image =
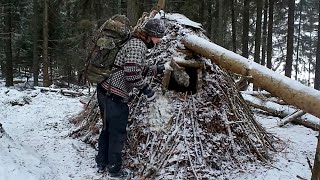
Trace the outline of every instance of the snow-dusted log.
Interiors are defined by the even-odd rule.
[[[63,89],[48,88],[44,87],[36,87],[36,89],[40,89],[41,92],[48,92],[46,91],[53,92],[59,92],[63,95],[68,96],[80,96],[85,95],[81,92],[79,92]]]
[[[247,103],[251,106],[262,110],[274,115],[275,116],[279,116],[277,117],[283,118],[287,117],[289,115],[294,114],[297,110],[287,105],[280,105],[274,102],[269,101],[260,99],[251,95],[246,94],[242,94],[243,97]],[[297,124],[299,124],[311,129],[316,130],[320,130],[320,125],[318,119],[316,118],[318,120],[307,120],[304,118],[300,118],[298,117],[291,121]]]
[[[299,118],[305,114],[307,113],[301,110],[298,110],[294,113],[289,115],[282,119],[282,122],[278,125],[281,127],[293,121],[298,118]]]
[[[223,48],[203,38],[201,38],[195,35],[189,35],[184,38],[183,42],[186,47],[212,60],[217,64],[229,71],[239,74],[247,76],[251,76],[254,84],[281,98],[286,101],[286,102],[320,118],[320,92],[312,88],[306,86],[298,82],[273,71],[267,68],[245,58],[237,54]]]

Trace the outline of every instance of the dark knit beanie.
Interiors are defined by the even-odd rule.
[[[143,28],[144,30],[149,36],[154,37],[162,38],[164,35],[165,31],[165,27],[163,21],[159,19],[155,18],[152,18],[148,20]]]

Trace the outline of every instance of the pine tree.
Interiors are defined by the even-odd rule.
[[[292,69],[293,56],[293,52],[294,28],[294,18],[295,4],[295,0],[289,0],[289,5],[288,3],[289,8],[288,15],[288,22],[287,39],[287,52],[285,70],[285,74],[287,77],[291,77]]]

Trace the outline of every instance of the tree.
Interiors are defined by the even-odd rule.
[[[303,9],[302,8],[303,4],[303,0],[301,0],[299,4],[299,18],[298,33],[297,41],[296,54],[295,69],[295,80],[298,80],[299,62],[299,52],[301,37],[301,29],[302,13]]]
[[[315,155],[314,164],[312,172],[312,178],[310,179],[315,180],[320,180],[320,131],[319,131],[317,146]]]
[[[12,45],[12,7],[13,5],[10,0],[7,0],[4,9],[5,17],[4,26],[5,32],[4,30],[5,36],[5,41],[4,39],[5,48],[4,46],[5,54],[6,58],[5,58],[6,76],[5,74],[6,80],[6,86],[13,86],[13,64]]]
[[[257,19],[256,24],[255,41],[255,47],[254,58],[254,62],[261,64],[260,54],[261,42],[261,34],[262,18],[263,0],[256,0],[257,6]],[[259,88],[254,85],[254,90],[256,90]]]
[[[316,63],[315,77],[315,81],[314,88],[318,90],[320,90],[320,4],[318,0],[319,7],[318,12],[319,10],[318,21],[318,35],[317,46]]]
[[[32,70],[33,72],[34,86],[38,86],[39,66],[38,47],[38,34],[39,36],[38,27],[39,21],[38,16],[39,18],[39,13],[38,8],[39,10],[38,0],[33,0],[33,12],[32,23],[32,27],[34,28],[32,33],[33,41],[33,65]]]
[[[288,15],[288,22],[287,39],[287,52],[285,70],[285,76],[290,77],[291,79],[292,68],[293,58],[293,54],[294,28],[294,18],[295,4],[295,0],[289,0],[289,5],[288,3],[289,8]]]
[[[49,78],[49,74],[48,67],[49,69],[48,45],[48,0],[44,0],[44,5],[43,12],[44,16],[43,23],[43,58],[42,56],[43,62],[43,86],[48,87],[50,84]]]
[[[262,50],[261,65],[263,65],[263,67],[266,63],[266,55],[267,39],[267,30],[268,16],[267,11],[268,13],[268,0],[265,0],[264,8],[263,13],[264,11],[263,18],[264,16],[263,23],[263,29],[262,46]]]
[[[246,57],[247,59],[249,56],[249,50],[248,46],[249,40],[249,1],[251,0],[244,0],[243,15],[243,28],[242,45],[242,56]]]
[[[272,42],[273,34],[273,18],[274,4],[274,0],[269,0],[269,13],[268,29],[267,46],[267,68],[272,69],[272,60],[273,44],[273,40]]]
[[[255,41],[255,48],[254,57],[254,61],[259,64],[261,63],[260,56],[261,40],[261,34],[262,18],[263,1],[264,0],[256,0],[257,6],[257,19],[256,24]]]
[[[237,53],[235,52],[237,52],[237,47],[236,42],[237,38],[236,37],[237,33],[236,28],[236,20],[235,9],[234,0],[231,0],[231,8],[232,24],[232,44],[233,52]]]
[[[130,0],[129,2],[128,0],[127,11],[127,16],[129,19],[131,23],[131,25],[135,25],[137,22],[140,16],[139,15],[139,10],[140,12],[139,7],[140,9],[138,2],[139,4],[139,0]]]
[[[216,43],[222,46],[224,46],[223,43],[224,32],[223,31],[223,19],[224,21],[223,13],[224,15],[223,10],[223,0],[219,0],[218,3],[218,9],[217,26],[217,34]]]

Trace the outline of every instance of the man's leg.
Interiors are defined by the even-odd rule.
[[[109,123],[108,132],[109,130],[109,155],[108,153],[109,164],[108,169],[110,174],[117,174],[120,170],[122,165],[121,152],[122,151],[124,142],[126,138],[126,128],[128,120],[129,110],[128,105],[119,101],[115,100],[111,100],[113,99],[109,97],[107,99],[107,120]]]
[[[109,148],[108,144],[109,138],[109,134],[107,130],[108,128],[108,123],[106,119],[106,110],[107,112],[106,105],[107,97],[103,91],[98,87],[97,90],[98,105],[99,105],[100,112],[103,123],[103,127],[100,133],[100,135],[98,141],[98,154],[95,159],[98,166],[99,171],[103,171],[108,164],[108,148]]]

